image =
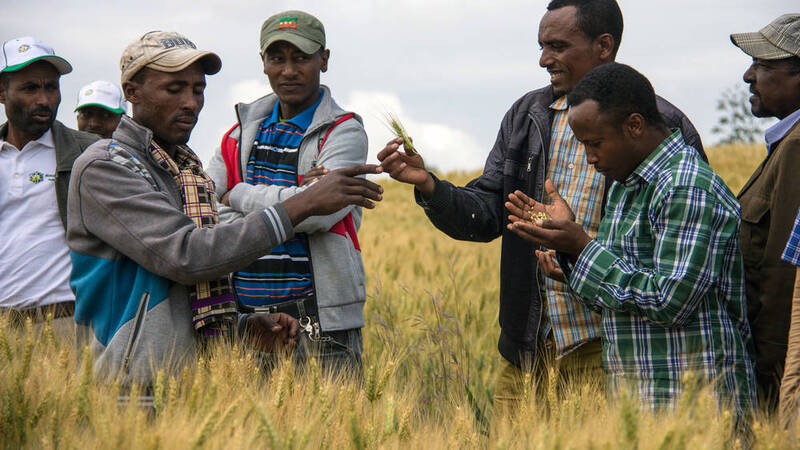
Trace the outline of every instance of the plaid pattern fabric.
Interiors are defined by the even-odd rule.
[[[575,213],[577,221],[591,237],[595,236],[601,219],[604,179],[586,160],[584,147],[575,137],[567,121],[568,105],[566,95],[552,103],[549,107],[555,111],[551,133],[551,149],[547,176]],[[600,316],[584,305],[570,291],[566,284],[547,278],[545,284],[547,303],[547,321],[545,333],[552,329],[557,354],[560,358],[588,340],[600,337]]]
[[[800,266],[800,207],[791,233],[785,249],[782,255],[783,260],[795,266]]]
[[[683,389],[683,377],[690,372],[713,384],[722,401],[732,401],[738,417],[751,411],[755,393],[753,363],[748,351],[752,344],[746,313],[742,258],[738,247],[739,206],[735,198],[718,176],[685,143],[677,129],[623,183],[615,182],[610,190],[608,204],[596,238],[582,252],[569,275],[570,286],[586,303],[602,310],[602,333],[604,340],[604,361],[611,388],[630,383],[637,388],[641,400],[653,408],[672,405]]]
[[[214,192],[214,183],[202,169],[202,164],[199,159],[188,147],[178,146],[174,156],[170,157],[159,145],[152,141],[151,150],[152,156],[159,165],[173,175],[181,191],[184,212],[195,224],[198,228],[213,227],[218,223],[218,212]],[[229,279],[226,277],[215,281],[206,281],[197,283],[194,292],[190,292],[190,305],[193,315],[193,325],[200,335],[206,337],[228,335],[237,315],[237,305],[229,284]]]

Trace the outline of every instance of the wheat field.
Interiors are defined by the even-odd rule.
[[[116,401],[123,387],[97,381],[84,352],[56,339],[48,325],[38,331],[30,323],[21,328],[10,327],[7,317],[0,317],[0,448],[270,448],[274,449],[313,448],[540,448],[655,449],[734,448],[742,444],[728,433],[732,418],[728,411],[720,410],[705,387],[691,383],[676,410],[657,414],[641,411],[633,397],[624,393],[611,399],[595,386],[586,385],[558,394],[551,389],[539,399],[531,394],[520,410],[508,416],[493,416],[491,400],[500,359],[496,352],[499,240],[488,244],[457,242],[437,231],[414,203],[410,187],[386,180],[384,200],[376,210],[366,212],[360,235],[368,281],[363,382],[355,383],[321,373],[314,363],[299,373],[287,359],[266,375],[243,348],[219,346],[175,377],[160,373],[154,387],[154,409],[139,408],[134,401],[122,406]],[[709,150],[711,162],[736,193],[764,154],[754,147],[720,147]],[[758,415],[753,428],[757,448],[800,448],[789,432],[781,429],[775,420]],[[476,174],[448,174],[446,178],[461,185]]]

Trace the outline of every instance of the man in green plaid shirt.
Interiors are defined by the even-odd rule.
[[[510,228],[525,239],[558,252],[556,259],[552,253],[537,252],[541,266],[549,277],[564,279],[583,302],[602,313],[603,361],[611,387],[633,386],[643,402],[654,409],[674,405],[683,388],[684,377],[691,373],[712,384],[724,407],[731,406],[739,418],[746,417],[753,408],[755,391],[749,326],[746,317],[742,258],[738,247],[739,204],[721,179],[684,142],[680,131],[667,129],[656,108],[655,95],[647,78],[623,64],[609,64],[593,70],[569,94],[569,123],[577,138],[585,145],[587,161],[614,181],[596,239],[591,239],[573,219],[573,213],[548,180],[546,188],[553,204],[539,204],[518,191],[509,196]]]

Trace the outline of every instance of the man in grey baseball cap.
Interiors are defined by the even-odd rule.
[[[795,269],[782,260],[781,256],[792,228],[800,202],[800,83],[800,14],[785,14],[757,32],[731,34],[732,43],[752,57],[752,63],[742,77],[750,86],[751,112],[758,117],[775,117],[781,121],[766,131],[767,156],[738,195],[741,206],[741,218],[740,246],[744,259],[749,319],[754,339],[756,368],[760,399],[770,412],[776,408],[786,357]]]

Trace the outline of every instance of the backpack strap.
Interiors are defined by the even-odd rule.
[[[329,231],[347,237],[349,236],[354,248],[360,252],[361,249],[352,215],[352,213],[348,213],[342,220],[333,225]],[[348,113],[338,118],[331,126],[321,138],[318,144],[317,158],[333,129],[342,123],[355,117],[354,113]]]
[[[320,155],[321,151],[327,140],[332,131],[339,125],[347,120],[354,118],[354,113],[348,113],[338,118],[330,127],[329,127],[324,135],[319,139],[318,146],[317,157]]]
[[[238,141],[229,135],[240,126],[237,123],[223,135],[221,143],[221,153],[226,166],[227,178],[227,189],[229,190],[242,181],[241,167],[239,162],[240,150]]]

